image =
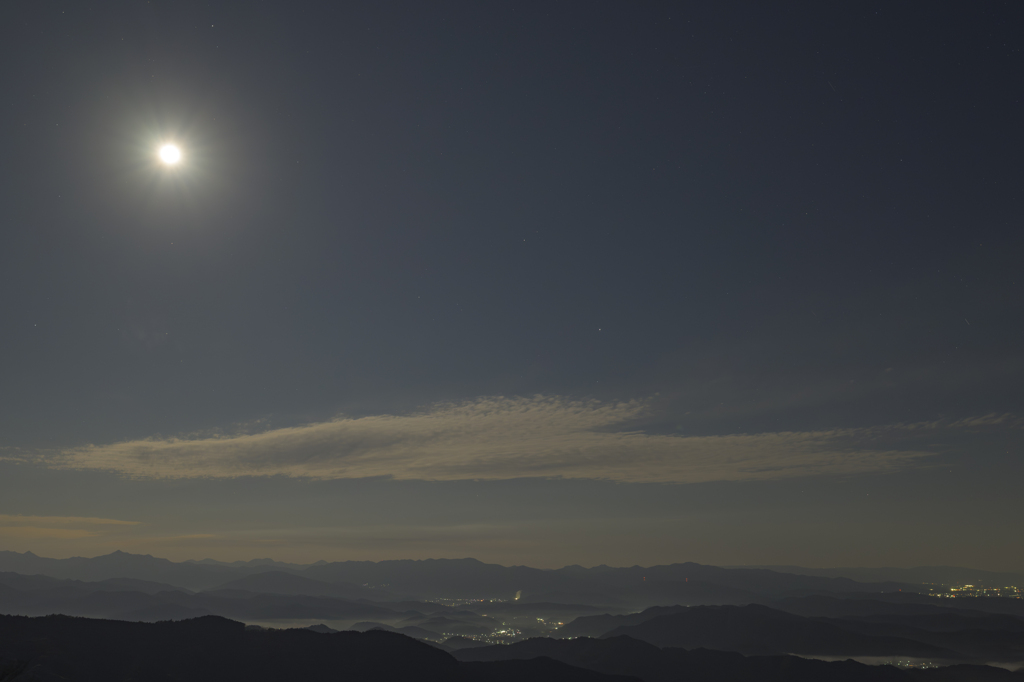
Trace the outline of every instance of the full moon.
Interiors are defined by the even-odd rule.
[[[177,146],[168,144],[163,146],[159,150],[159,157],[164,164],[171,165],[177,164],[181,159],[181,151]]]

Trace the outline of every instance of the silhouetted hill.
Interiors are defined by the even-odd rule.
[[[900,670],[890,666],[868,666],[853,661],[831,662],[788,656],[746,656],[736,653],[700,649],[689,651],[677,648],[662,648],[624,636],[605,639],[580,638],[571,640],[533,639],[513,644],[461,649],[452,654],[461,661],[497,661],[511,659],[530,660],[542,656],[575,666],[604,673],[635,676],[646,682],[678,682],[683,679],[704,682],[1020,682],[1024,676],[1000,668],[961,665],[923,670]]]
[[[217,589],[234,589],[259,593],[292,595],[328,596],[352,599],[386,600],[392,596],[387,592],[367,588],[349,583],[329,583],[282,571],[272,570],[238,578],[220,585]]]
[[[492,662],[470,662],[464,663],[466,673],[474,679],[485,680],[489,682],[522,682],[538,680],[557,680],[562,682],[639,682],[637,678],[615,675],[607,675],[576,667],[545,657],[539,657],[529,660],[504,660]]]
[[[209,590],[240,581],[252,591],[294,594],[312,591],[317,595],[356,597],[356,585],[373,591],[363,595],[381,602],[391,592],[398,599],[434,600],[475,598],[511,600],[518,591],[522,602],[580,603],[618,609],[635,609],[669,603],[690,604],[743,604],[802,593],[880,592],[914,588],[910,585],[895,583],[859,583],[843,578],[795,575],[760,569],[728,569],[691,563],[627,568],[571,566],[556,570],[488,564],[472,559],[401,560],[376,562],[320,562],[307,566],[281,563],[265,559],[243,562],[190,561],[177,563],[155,557],[117,552],[93,558],[48,559],[31,554],[0,551],[0,571],[88,581],[124,578],[154,582],[192,590]],[[346,584],[349,591],[325,592],[324,584]],[[286,576],[305,578],[315,582],[288,581]],[[250,584],[243,581],[248,575],[255,579]],[[269,573],[274,576],[260,580],[260,575]]]
[[[382,623],[369,621],[362,621],[354,624],[351,629],[357,631],[367,631],[375,629],[403,634],[418,640],[438,640],[438,633],[415,626],[405,626],[397,627]]]
[[[979,612],[1008,614],[1024,618],[1024,599],[997,597],[958,597],[954,599],[935,597],[924,594],[897,591],[870,595],[869,600],[890,604],[888,612],[907,612],[902,610],[911,605],[929,605],[954,609],[963,612]],[[841,593],[829,595],[840,599],[851,600],[864,599],[866,595],[858,593]]]
[[[749,655],[792,654],[827,656],[903,656],[939,659],[961,658],[949,650],[908,639],[868,636],[848,631],[831,624],[812,620],[759,605],[742,606],[705,606],[691,607],[679,612],[655,617],[633,626],[622,626],[608,632],[604,637],[626,635],[661,647],[704,648],[737,652]]]
[[[973,659],[986,661],[1011,662],[1024,661],[1024,633],[1020,630],[1024,622],[1009,616],[996,617],[1018,622],[1009,625],[1010,630],[1003,627],[1009,624],[991,620],[965,618],[960,628],[953,630],[945,629],[955,621],[945,620],[935,623],[936,616],[923,616],[909,617],[903,616],[903,622],[889,622],[875,618],[869,619],[817,619],[818,622],[827,623],[851,632],[869,636],[908,639],[956,652],[965,660]],[[979,620],[984,627],[972,627],[971,620]]]
[[[817,619],[800,624],[804,630],[816,628],[812,623],[819,623],[863,636],[889,638],[887,646],[893,645],[893,639],[902,642],[902,651],[888,650],[888,654],[911,655],[907,642],[913,641],[946,651],[945,657],[967,660],[1014,661],[1024,660],[1024,621],[1013,616],[966,612],[962,613],[926,605],[926,612],[919,614],[879,614],[864,616],[853,616],[843,619]],[[621,629],[639,625],[660,616],[688,613],[687,607],[653,607],[636,614],[581,617],[569,623],[558,631],[559,637],[598,637],[610,633],[625,633],[630,631]],[[887,606],[882,602],[851,600],[853,608],[844,608],[841,600],[829,599],[823,603],[828,609],[857,613],[871,613],[872,605]],[[795,637],[794,624],[801,621],[787,622],[783,619],[770,625],[780,629],[773,637]],[[713,644],[699,639],[695,645],[733,650],[738,645],[733,641],[726,645],[720,640]],[[751,636],[763,643],[768,641],[760,630],[754,630]],[[740,609],[735,615],[757,613],[758,609]],[[789,653],[816,653],[798,648],[789,648]],[[736,626],[731,632],[738,637],[744,631]],[[868,655],[850,650],[839,655]],[[838,643],[838,634],[833,630],[833,644]],[[814,597],[815,603],[822,606],[821,598]],[[847,641],[844,646],[852,646],[853,642]],[[744,623],[742,627],[751,627],[751,623]],[[689,612],[694,616],[702,611]],[[660,644],[670,640],[656,640]],[[711,630],[706,636],[715,636]]]
[[[678,668],[681,658],[671,652],[667,653],[654,645],[627,637],[618,637],[606,640],[583,638],[568,640],[558,640],[546,638],[535,638],[509,645],[497,645],[459,649],[452,654],[461,661],[491,661],[511,659],[530,659],[543,656],[579,667],[606,673],[634,675],[646,681],[655,682],[690,679],[685,670]]]
[[[677,682],[681,680],[699,680],[703,682],[766,682],[776,680],[794,682],[805,680],[839,682],[907,682],[907,678],[894,668],[865,666],[851,661],[834,663],[790,657],[745,657],[739,654],[704,650],[690,652],[680,649],[664,649],[627,637],[617,637],[609,640],[580,639],[569,640],[533,639],[510,645],[458,650],[453,655],[461,661],[497,661],[511,658],[528,659],[544,656],[575,666],[605,673],[633,675],[647,682]]]
[[[764,600],[763,596],[751,590],[716,584],[700,580],[641,580],[637,582],[625,582],[621,584],[586,585],[594,589],[588,591],[567,589],[542,593],[524,591],[523,602],[548,602],[586,604],[605,606],[672,604],[694,605],[719,604],[745,604]]]
[[[913,615],[893,614],[877,614],[853,618],[868,623],[888,623],[911,626],[934,632],[953,632],[967,630],[998,631],[1024,633],[1024,619],[1015,616],[972,612],[951,612],[943,613]]]
[[[187,560],[182,563],[187,563],[225,567],[233,569],[239,569],[245,571],[278,570],[285,571],[301,571],[315,564],[298,564],[276,561],[270,558],[254,559],[243,561],[225,562],[207,558],[200,560]],[[326,563],[321,561],[316,563]]]
[[[493,629],[501,624],[500,620],[463,609],[454,609],[439,616],[436,612],[428,615],[417,612],[410,613],[406,618],[400,621],[398,625],[420,625],[430,621],[436,621],[439,626],[450,622],[461,622],[484,626]]]
[[[527,615],[536,615],[548,619],[568,619],[583,614],[590,614],[602,610],[593,606],[578,604],[563,604],[540,602],[493,602],[470,607],[476,612],[496,616],[512,618]]]
[[[829,592],[856,591],[894,591],[914,586],[896,583],[860,583],[844,578],[828,578],[785,574],[767,570],[739,568],[730,569],[687,562],[686,563],[647,567],[637,566],[626,568],[596,567],[592,569],[579,569],[565,568],[559,570],[565,574],[588,575],[594,582],[621,583],[635,585],[642,582],[676,582],[695,581],[754,592],[763,595],[779,595],[796,590],[813,590]]]
[[[177,563],[147,555],[136,555],[117,551],[107,555],[91,558],[75,557],[61,560],[38,557],[30,552],[22,554],[0,550],[0,570],[30,575],[37,574],[58,578],[88,581],[99,581],[118,578],[130,578],[163,583],[194,590],[210,588],[243,574],[236,569],[220,566],[189,563]]]
[[[797,615],[812,616],[839,614],[843,618],[827,621],[839,628],[869,636],[900,637],[955,651],[966,659],[978,657],[994,660],[1024,660],[1024,619],[1006,615],[996,615],[973,611],[963,611],[926,604],[892,604],[871,600],[843,600],[827,597],[813,596],[776,602],[780,609]],[[657,616],[687,611],[685,606],[653,607],[637,614],[586,616],[573,620],[558,631],[560,637],[599,637],[620,627],[638,625]],[[894,609],[901,613],[885,613]]]
[[[447,635],[482,635],[490,633],[494,627],[485,627],[477,624],[443,616],[435,616],[430,618],[419,620],[417,626],[435,633]]]
[[[896,568],[888,567],[872,568],[854,567],[815,569],[796,566],[760,566],[755,568],[765,569],[777,572],[809,576],[834,578],[841,577],[861,582],[896,582],[916,584],[972,584],[993,587],[1002,587],[1012,585],[1024,585],[1024,573],[1016,572],[995,572],[961,567],[939,566],[926,566],[910,568]]]
[[[57,616],[33,618],[0,615],[0,673],[11,682],[70,680],[77,682],[199,682],[300,680],[307,682],[346,680],[407,680],[442,681],[512,680],[610,682],[608,677],[550,660],[463,664],[442,650],[400,635],[383,631],[320,633],[304,629],[282,630],[245,629],[244,624],[216,617],[154,624],[96,620]]]
[[[88,582],[70,579],[60,579],[42,575],[26,575],[10,572],[0,572],[0,585],[5,585],[21,591],[67,588],[84,589],[88,591],[131,591],[152,594],[170,590],[188,591],[168,584],[129,578],[113,578],[100,581]]]
[[[489,643],[481,641],[475,640],[460,636],[455,636],[447,639],[442,643],[452,651],[467,648],[477,648],[491,646]]]
[[[911,603],[886,601],[874,598],[840,598],[835,596],[817,595],[809,595],[800,597],[791,597],[772,602],[769,606],[791,613],[807,617],[852,617],[882,614],[902,614],[906,615],[927,614],[944,614],[963,611],[954,607],[961,599],[940,601],[924,597]]]
[[[36,616],[57,613],[82,616],[114,618],[126,620],[158,620],[206,615],[212,612],[198,604],[188,602],[194,596],[181,592],[165,592],[154,595],[141,592],[110,592],[73,584],[53,589],[28,591],[21,591],[0,585],[0,613]]]
[[[313,596],[264,594],[235,590],[224,590],[194,594],[175,590],[150,594],[132,591],[118,592],[92,589],[92,583],[70,583],[57,588],[22,591],[0,584],[0,613],[36,616],[58,613],[77,616],[149,621],[188,618],[210,614],[250,621],[285,619],[332,620],[381,619],[396,619],[402,616],[402,612],[372,602]],[[443,605],[419,605],[424,611],[445,612],[452,610]]]
[[[52,613],[147,622],[217,615],[249,622],[289,621],[328,622],[339,628],[355,621],[369,621],[420,639],[434,641],[455,635],[482,636],[501,630],[501,641],[548,635],[560,622],[571,621],[558,632],[562,636],[603,636],[621,627],[636,627],[654,617],[688,612],[685,606],[657,607],[625,616],[598,614],[599,608],[590,605],[491,600],[472,601],[459,607],[416,601],[377,602],[329,595],[334,593],[378,595],[382,592],[350,584],[330,583],[287,572],[270,570],[230,580],[222,588],[195,593],[163,584],[131,578],[114,578],[93,582],[0,572],[0,613],[36,616]],[[745,640],[707,639],[715,630],[699,627],[706,639],[650,639],[660,644],[715,647],[748,652],[793,652],[823,655],[907,655],[1010,662],[1024,658],[1019,621],[1009,614],[1024,611],[1022,600],[996,599],[940,599],[910,592],[876,593],[851,592],[844,595],[817,594],[761,600],[791,615],[833,618],[832,622],[800,624],[800,620],[761,625]],[[585,574],[605,581],[622,569],[569,567],[561,572],[573,579]],[[658,593],[659,583],[641,580],[640,586],[623,587],[618,594]],[[709,590],[709,583],[686,581],[660,583],[692,590]],[[647,639],[668,636],[636,632],[635,636]],[[455,562],[470,571],[480,562]],[[810,628],[814,626],[816,639],[809,639]],[[825,633],[833,639],[824,647]],[[744,631],[733,627],[733,636]]]
[[[650,567],[616,568],[601,566],[589,569],[573,566],[555,570],[543,570],[522,566],[506,567],[470,559],[433,559],[372,562],[334,562],[308,567],[302,575],[327,582],[344,582],[385,586],[390,591],[425,598],[510,598],[520,590],[524,601],[534,601],[556,595],[588,594],[592,603],[611,603],[655,605],[667,600],[690,603],[745,603],[755,596],[781,596],[792,590],[812,590],[834,592],[860,591],[875,592],[913,587],[894,583],[868,585],[845,579],[793,575],[758,569],[726,569],[689,563]]]
[[[673,606],[650,607],[641,612],[621,615],[613,615],[605,614],[594,616],[581,616],[567,624],[558,631],[559,636],[563,638],[572,637],[599,637],[619,627],[637,625],[658,616],[676,613],[686,610],[688,606],[677,605]]]
[[[946,667],[909,670],[908,675],[919,682],[1021,682],[1024,678],[1024,669],[1012,673],[1005,669],[997,667],[977,665],[960,664]]]

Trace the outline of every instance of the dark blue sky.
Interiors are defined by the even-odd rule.
[[[1023,530],[1024,506],[1011,483],[1021,476],[1022,354],[1022,19],[1017,3],[669,3],[15,2],[0,11],[0,546],[61,556],[120,548],[177,557],[313,559],[460,556],[539,565],[681,561],[825,565],[941,563],[1024,569],[1023,550],[996,539]],[[185,162],[170,170],[155,160],[159,144],[179,143]]]

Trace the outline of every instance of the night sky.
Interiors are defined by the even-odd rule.
[[[959,565],[1002,570],[1024,569],[1024,264],[1024,6],[1016,2],[806,3],[102,1],[11,0],[0,12],[0,548],[60,557],[128,551],[172,558],[318,560],[459,557],[533,566],[654,564]],[[165,166],[156,152],[166,142],[180,146],[182,162]]]

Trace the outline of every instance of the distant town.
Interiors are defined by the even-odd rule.
[[[986,587],[969,584],[962,584],[958,585],[946,585],[929,588],[929,596],[945,598],[981,597],[1024,598],[1024,588],[1016,586],[994,587]]]

